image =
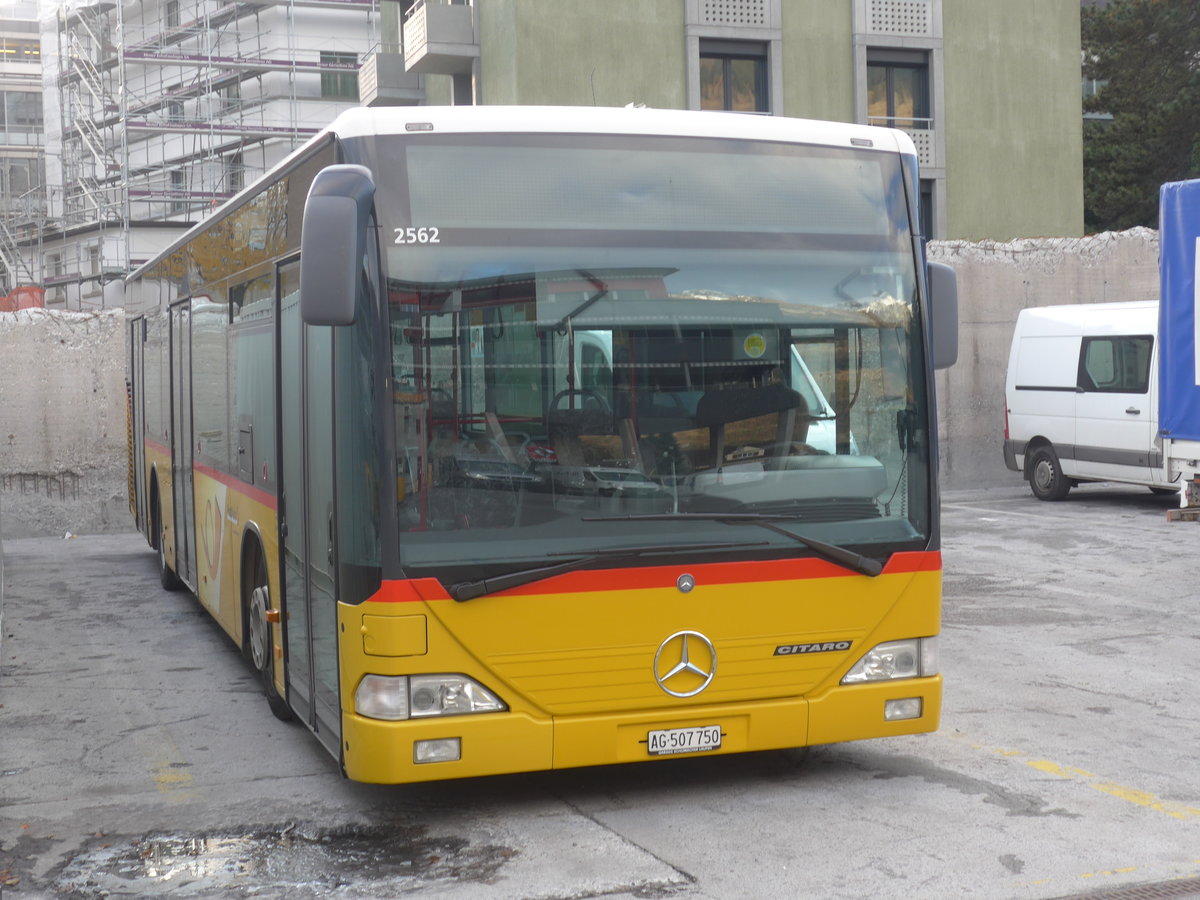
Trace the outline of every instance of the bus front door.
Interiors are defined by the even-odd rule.
[[[281,488],[280,543],[282,554],[283,603],[287,655],[286,678],[289,704],[336,756],[340,747],[336,611],[333,468],[332,333],[329,327],[305,326],[300,319],[298,262],[279,267],[277,282],[279,291],[278,382],[280,389],[280,430]]]

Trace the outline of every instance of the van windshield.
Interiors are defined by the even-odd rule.
[[[897,156],[786,145],[749,158],[736,141],[623,138],[609,147],[581,137],[539,136],[555,152],[531,157],[527,139],[490,135],[434,148],[382,146],[408,179],[381,186],[376,208],[397,212],[393,222],[382,216],[393,366],[399,559],[407,572],[457,580],[611,548],[721,544],[730,535],[715,513],[772,515],[792,532],[875,555],[921,546],[928,535],[930,491],[925,383],[912,242]],[[780,557],[805,554],[803,545],[766,529],[754,538]],[[726,164],[739,182],[712,188],[712,171]],[[590,186],[572,195],[560,183],[568,171]],[[657,513],[696,513],[695,517],[636,518]],[[475,173],[450,182],[451,171]]]

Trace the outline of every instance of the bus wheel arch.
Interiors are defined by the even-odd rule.
[[[292,713],[285,700],[275,686],[275,662],[274,645],[268,611],[272,608],[266,558],[260,538],[256,532],[248,529],[243,539],[241,557],[241,574],[242,652],[261,676],[268,704],[275,717],[283,721],[292,720]]]

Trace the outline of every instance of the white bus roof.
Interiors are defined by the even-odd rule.
[[[849,147],[915,155],[915,147],[910,137],[901,130],[854,124],[741,113],[662,109],[639,107],[477,106],[411,106],[370,108],[357,107],[344,111],[330,124],[177,238],[164,250],[126,276],[125,281],[133,281],[154,264],[241,203],[312,147],[332,134],[340,139],[392,135],[419,135],[423,133],[565,133],[725,138],[790,142],[820,146]]]
[[[902,131],[864,125],[728,112],[709,112],[633,107],[482,106],[416,107],[353,108],[341,114],[326,130],[342,138],[427,132],[440,133],[588,133],[687,136],[783,141],[843,147],[852,146],[868,147],[891,152],[916,153],[910,137]]]

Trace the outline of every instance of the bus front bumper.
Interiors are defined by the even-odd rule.
[[[517,711],[386,723],[352,714],[343,714],[343,763],[348,778],[368,783],[404,783],[675,758],[684,755],[716,755],[787,748],[935,731],[940,721],[942,677],[934,677],[836,687],[811,698],[789,698],[618,714],[541,718]],[[720,745],[717,749],[650,752],[650,733],[685,736],[713,726],[720,727]],[[458,746],[458,758],[418,763],[430,749]],[[890,720],[884,715],[890,701],[899,701],[898,709],[920,712],[915,717]]]

